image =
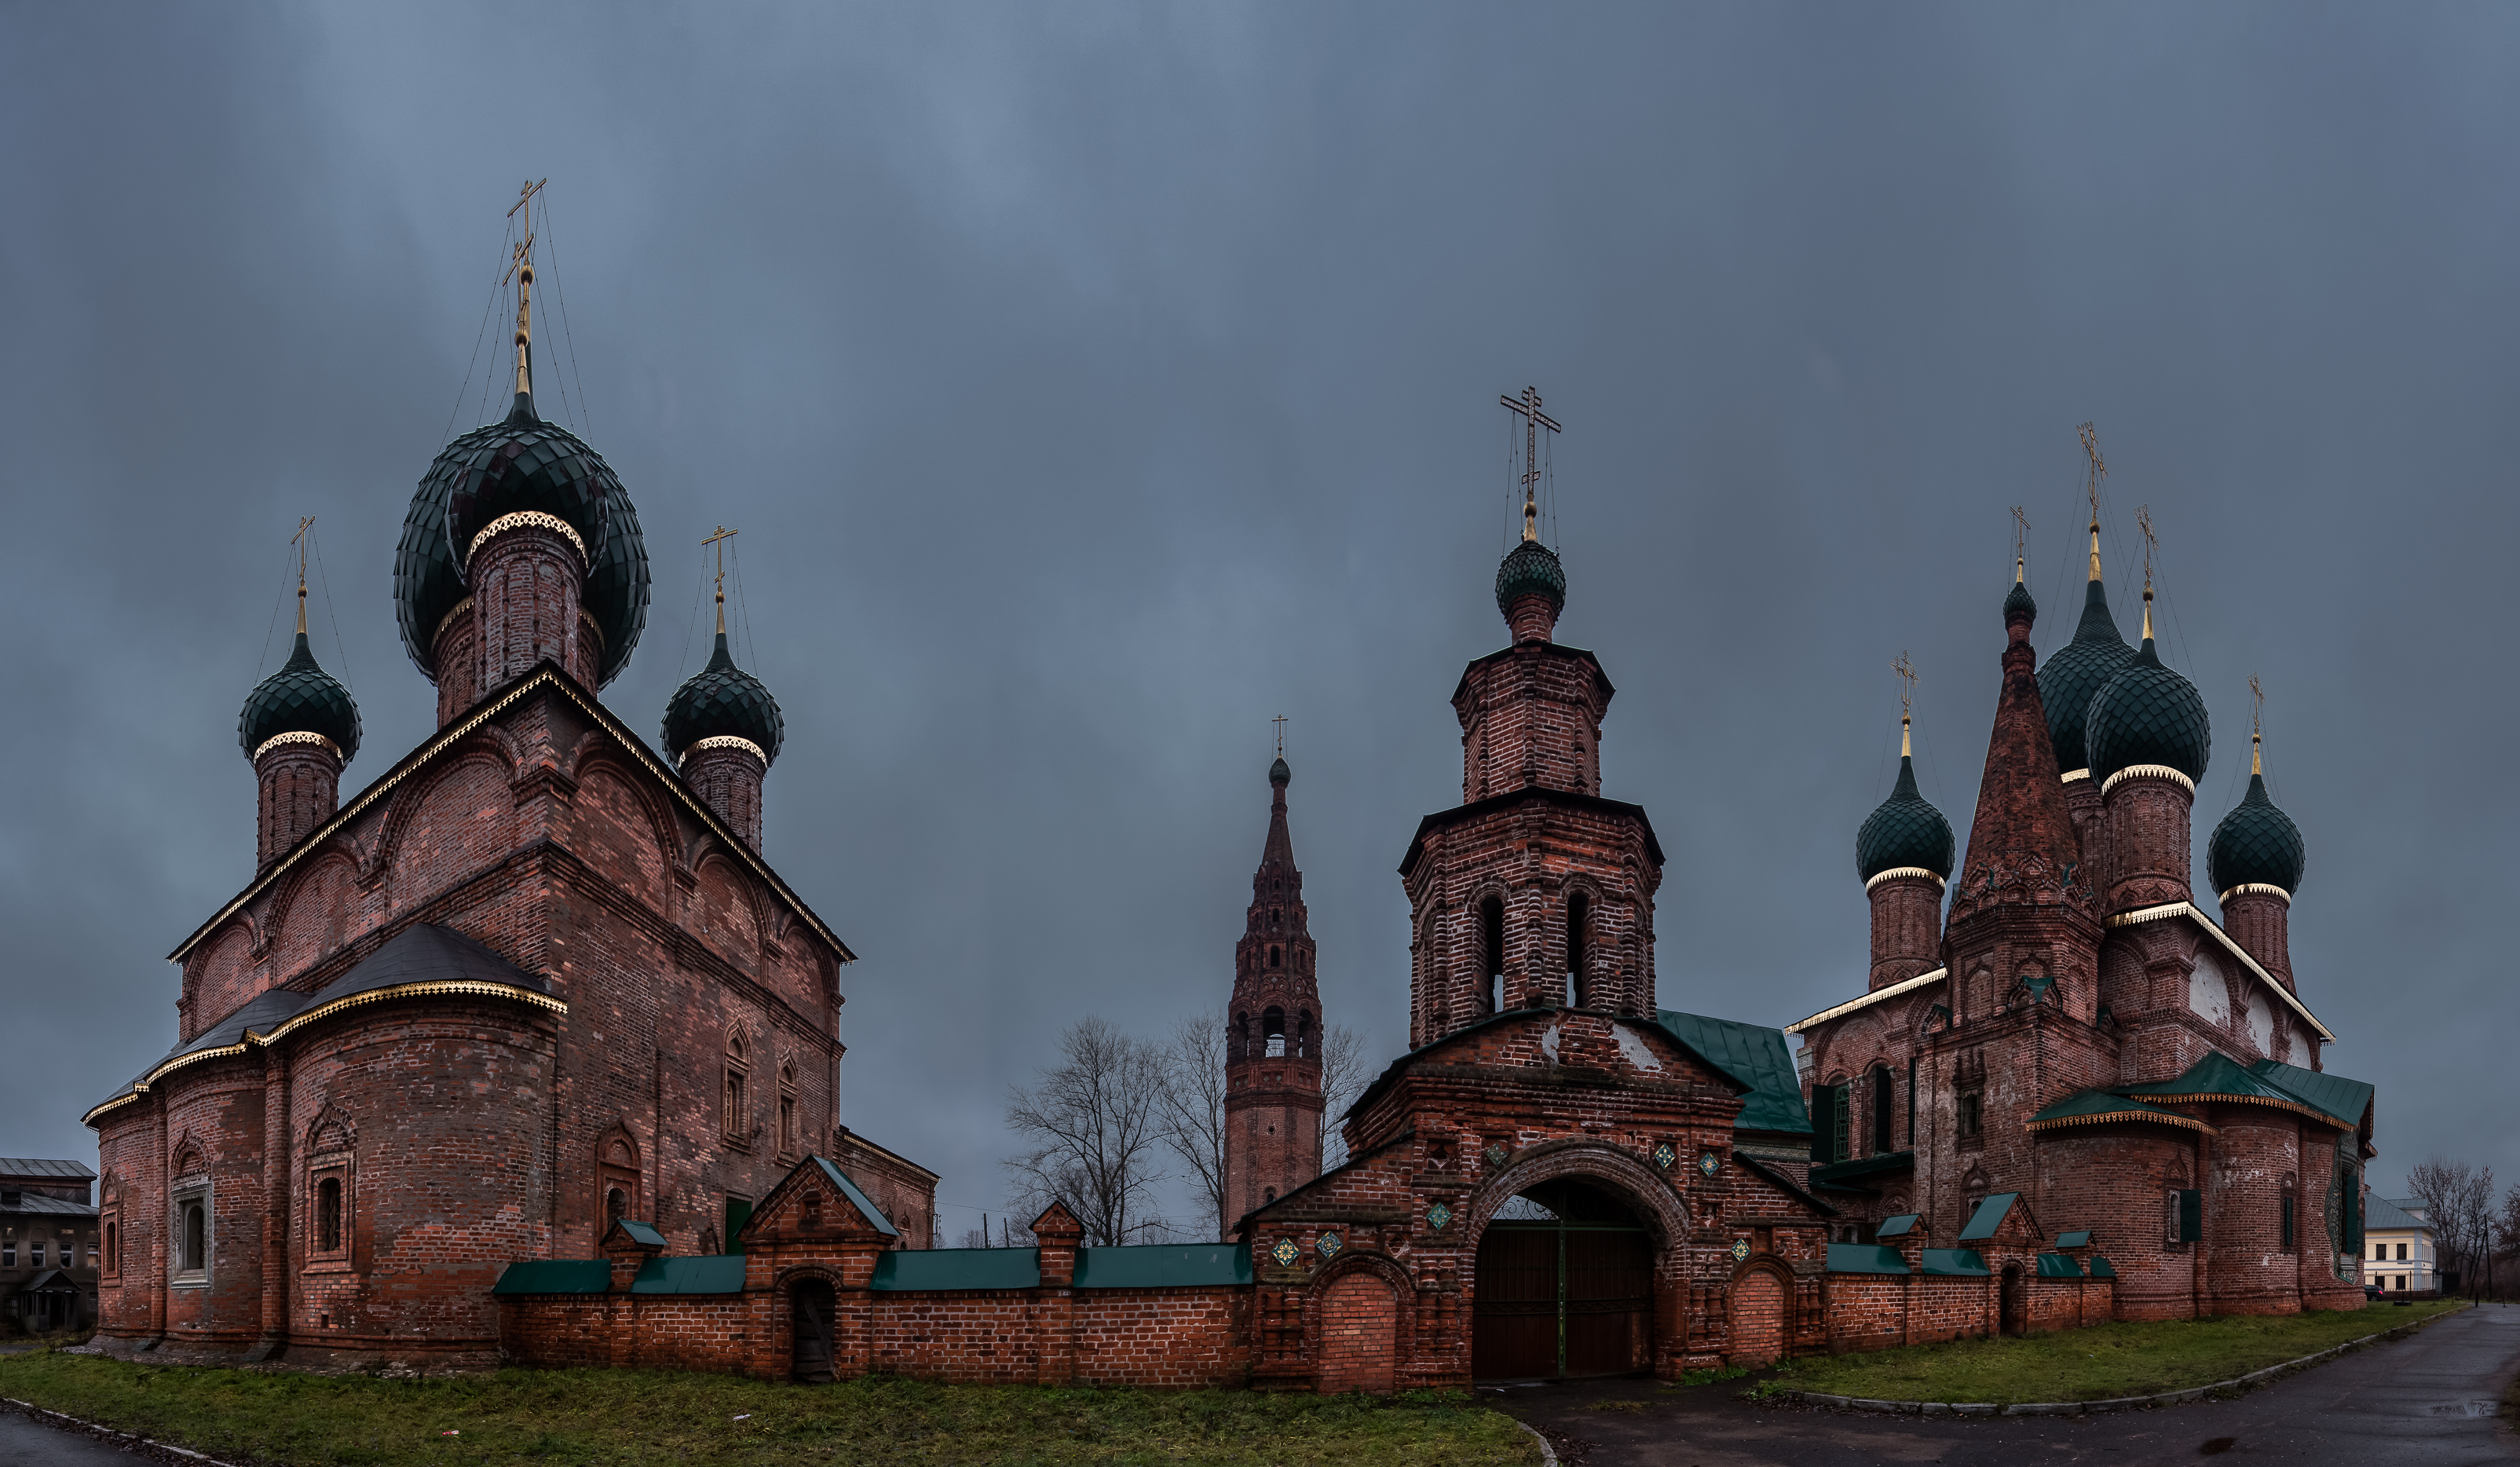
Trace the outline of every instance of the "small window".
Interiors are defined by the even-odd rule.
[[[731,1033],[727,1041],[723,1070],[722,1096],[722,1133],[729,1140],[742,1143],[750,1139],[747,1052],[742,1037]]]
[[[1567,973],[1567,1001],[1574,1006],[1587,1006],[1591,1000],[1587,964],[1588,952],[1589,899],[1586,893],[1578,892],[1571,896],[1568,903],[1566,924]]]
[[[184,1272],[199,1273],[206,1271],[206,1208],[201,1201],[185,1203],[181,1216],[181,1266]]]
[[[2280,1198],[2279,1247],[2288,1251],[2295,1246],[2295,1198],[2288,1193]]]
[[[341,1248],[342,1198],[341,1179],[338,1177],[326,1177],[318,1184],[316,1222],[317,1248],[324,1252],[336,1252]]]
[[[1958,1097],[1956,1124],[1957,1135],[1962,1140],[1977,1139],[1981,1134],[1982,1110],[1982,1096],[1977,1090],[1961,1091]]]
[[[2384,1242],[2372,1244],[2374,1261],[2387,1261],[2387,1246]]]
[[[1282,964],[1282,949],[1274,944],[1269,950],[1268,965],[1272,969],[1279,969]]]
[[[118,1232],[118,1222],[109,1222],[104,1229],[106,1266],[108,1272],[119,1272]]]
[[[1868,1079],[1870,1108],[1871,1153],[1876,1156],[1894,1151],[1895,1097],[1891,1071],[1886,1064],[1876,1064],[1870,1072]]]
[[[2396,1261],[2407,1261],[2408,1256],[2407,1243],[2398,1243],[2396,1247]]]
[[[1480,905],[1482,944],[1483,981],[1487,1013],[1501,1012],[1504,1008],[1505,928],[1504,910],[1501,898],[1490,895]]]
[[[616,1185],[608,1189],[606,1201],[606,1212],[608,1223],[620,1222],[626,1217],[628,1209],[628,1197],[625,1188]]]
[[[46,1245],[43,1241],[37,1240],[30,1243],[30,1266],[39,1268],[45,1266],[46,1252]]]

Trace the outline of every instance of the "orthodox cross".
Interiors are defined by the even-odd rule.
[[[1891,665],[1894,672],[1902,681],[1902,758],[1910,756],[1910,728],[1912,717],[1912,688],[1918,677],[1908,654],[1904,649]]]
[[[2013,506],[2011,511],[2015,524],[2016,557],[2016,584],[2023,581],[2026,564],[2026,536],[2029,527],[2023,506]]]
[[[522,239],[515,244],[511,265],[500,283],[504,285],[512,279],[518,283],[518,310],[516,333],[517,365],[517,389],[520,394],[531,391],[529,355],[530,324],[529,292],[533,275],[529,252],[536,238],[531,228],[532,214],[528,211]],[[528,182],[521,187],[519,200],[507,213],[511,220],[519,209],[525,209],[546,183],[548,179]]]
[[[306,570],[307,547],[314,516],[303,516],[292,543],[298,549],[300,561],[297,594],[297,631],[301,634],[306,633]]]
[[[1508,395],[1501,395],[1501,405],[1524,418],[1526,428],[1525,469],[1521,481],[1526,492],[1522,537],[1524,541],[1536,541],[1536,489],[1540,477],[1537,432],[1544,427],[1553,433],[1561,431],[1561,425],[1540,411],[1543,400],[1533,387],[1527,386],[1520,399]]]
[[[2138,525],[2144,542],[2144,581],[2143,598],[2144,605],[2142,639],[2148,642],[2153,638],[2151,604],[2153,598],[2153,561],[2158,540],[2148,513],[2148,506],[2138,506],[2137,511]]]
[[[1287,720],[1282,714],[1275,717],[1272,721],[1275,726],[1277,755],[1282,759],[1283,747],[1283,725]]]
[[[2247,680],[2252,696],[2252,777],[2260,776],[2262,772],[2260,749],[2262,731],[2263,692],[2259,676],[2253,673]]]
[[[715,600],[717,611],[717,631],[723,635],[725,629],[723,585],[724,563],[723,542],[737,534],[738,530],[719,525],[713,535],[700,542],[705,550],[714,546],[716,556],[715,585]]]

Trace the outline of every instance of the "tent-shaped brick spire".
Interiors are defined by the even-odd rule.
[[[1981,787],[1948,921],[1955,930],[1972,913],[2008,904],[2070,904],[2090,909],[2089,880],[2078,870],[2079,845],[2061,786],[2029,638],[2037,610],[2027,595],[2015,594],[2003,604],[2008,641],[2002,655],[2002,682]]]

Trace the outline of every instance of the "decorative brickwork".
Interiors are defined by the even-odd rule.
[[[1309,933],[1301,871],[1294,866],[1286,809],[1289,769],[1282,758],[1271,768],[1271,818],[1242,936],[1236,946],[1236,975],[1228,1009],[1227,1090],[1223,1108],[1225,1174],[1224,1226],[1318,1176],[1321,1170],[1321,1051],[1326,1026],[1318,996],[1315,944]]]

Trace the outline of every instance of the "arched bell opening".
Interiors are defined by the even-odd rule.
[[[1656,1261],[1665,1248],[1652,1213],[1615,1182],[1589,1177],[1561,1176],[1529,1186],[1496,1209],[1477,1244],[1472,1316],[1472,1376],[1480,1381],[1561,1379],[1620,1375],[1651,1370],[1655,1361]]]

